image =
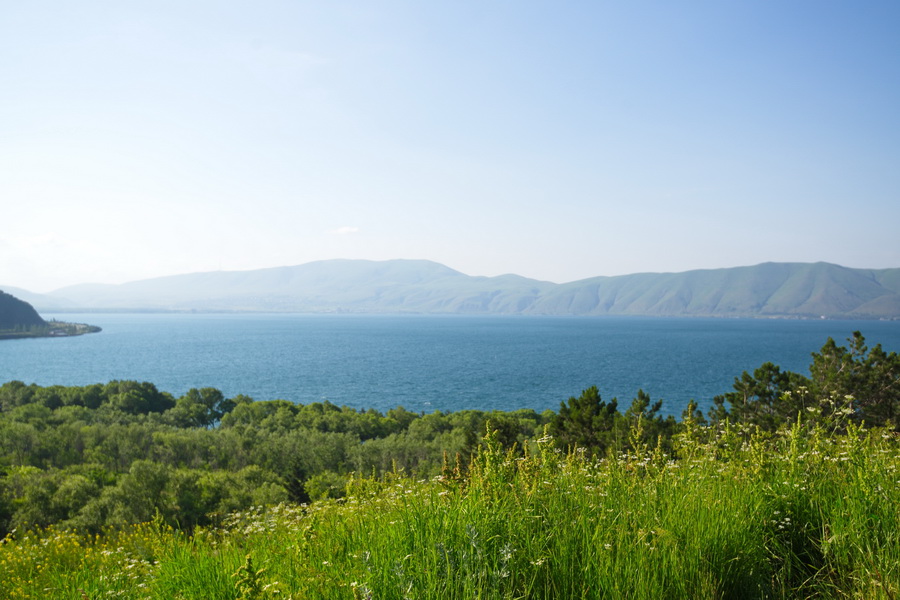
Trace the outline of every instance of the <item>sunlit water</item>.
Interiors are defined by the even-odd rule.
[[[101,325],[102,333],[71,338],[0,341],[0,382],[14,380],[42,384],[82,385],[118,379],[149,381],[178,396],[192,387],[217,387],[230,397],[242,393],[260,401],[279,398],[302,403],[327,400],[336,404],[385,411],[399,405],[415,411],[478,409],[558,409],[560,402],[596,384],[605,400],[614,397],[627,406],[639,388],[664,401],[664,411],[678,415],[692,397],[705,409],[715,395],[729,391],[735,377],[769,360],[786,369],[807,373],[813,351],[819,350],[829,336],[844,344],[854,330],[861,330],[870,346],[880,342],[887,351],[900,351],[900,322],[717,319],[318,315],[118,314],[58,315],[63,320]]]

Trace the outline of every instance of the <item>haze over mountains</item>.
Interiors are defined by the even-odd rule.
[[[510,314],[561,315],[615,315],[900,319],[900,269],[853,269],[827,263],[766,263],[754,266],[675,273],[649,273],[593,278],[560,284],[507,275],[492,277],[468,276],[443,265],[426,260],[328,260],[295,266],[246,271],[197,273],[149,279],[117,285],[86,284],[67,287],[48,294],[33,294],[22,289],[0,287],[32,304],[40,311],[233,311]]]

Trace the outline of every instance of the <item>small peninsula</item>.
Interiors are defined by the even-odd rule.
[[[39,337],[65,337],[97,332],[101,331],[101,327],[78,323],[70,323],[53,320],[44,320],[30,304],[0,290],[0,340]]]

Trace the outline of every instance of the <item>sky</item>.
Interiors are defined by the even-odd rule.
[[[180,273],[277,267],[335,258],[433,260],[473,276],[511,273],[556,282],[639,272],[668,272],[780,262],[830,262],[857,268],[900,268],[900,2],[811,0],[567,2],[482,0],[430,1],[57,1],[0,4],[0,284],[43,293],[76,283],[116,283]]]

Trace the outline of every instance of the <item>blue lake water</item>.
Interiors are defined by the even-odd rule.
[[[843,345],[854,330],[861,330],[870,347],[880,342],[887,351],[900,351],[900,322],[786,320],[539,317],[233,314],[89,314],[60,316],[63,320],[100,325],[102,333],[71,338],[0,341],[0,382],[15,380],[40,384],[83,385],[117,379],[148,381],[177,396],[194,387],[216,387],[230,397],[242,393],[257,400],[284,399],[304,403],[327,400],[336,404],[384,411],[400,405],[414,411],[478,409],[559,409],[560,402],[596,384],[605,400],[614,397],[627,406],[639,388],[664,401],[665,412],[679,415],[692,397],[705,409],[715,395],[730,391],[734,378],[768,360],[790,370],[807,373],[811,357],[831,336]]]

